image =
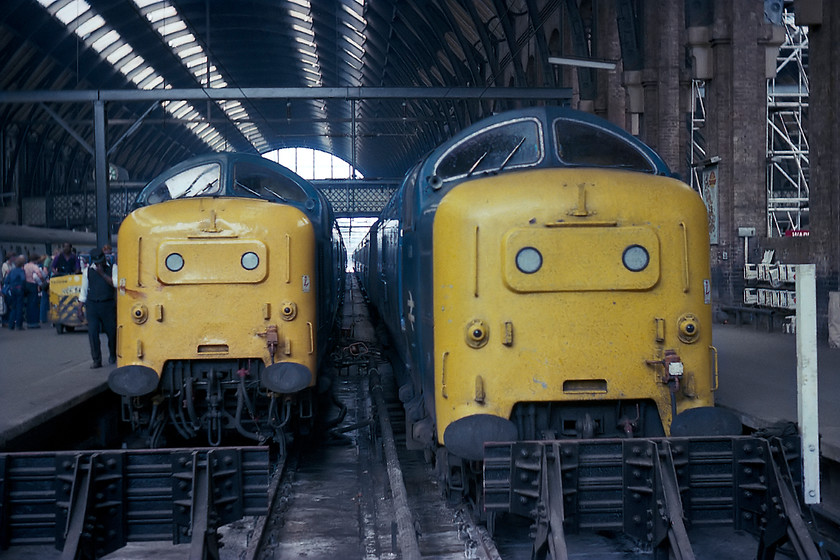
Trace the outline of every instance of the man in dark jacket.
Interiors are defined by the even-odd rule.
[[[25,275],[24,269],[25,257],[21,255],[17,257],[13,263],[14,267],[10,270],[3,282],[4,287],[9,293],[10,312],[9,317],[9,326],[11,330],[18,329],[23,331],[24,305]]]
[[[53,276],[61,276],[71,274],[79,274],[81,270],[79,260],[76,254],[73,253],[72,246],[69,242],[65,242],[61,252],[52,260],[52,272]]]
[[[105,256],[99,248],[90,251],[91,264],[83,273],[81,291],[79,296],[80,314],[84,305],[84,312],[87,316],[90,349],[93,362],[90,368],[97,368],[102,367],[102,358],[100,340],[100,332],[104,331],[107,336],[109,353],[109,363],[113,365],[116,361],[116,288],[118,284],[117,265],[111,265],[106,261]]]

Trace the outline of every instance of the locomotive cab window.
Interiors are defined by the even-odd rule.
[[[439,161],[435,167],[435,173],[440,179],[445,180],[508,169],[535,165],[542,160],[543,155],[541,130],[538,122],[530,119],[509,122],[484,130],[464,140],[450,149]]]
[[[205,163],[184,170],[167,179],[151,191],[147,198],[147,202],[152,204],[172,199],[199,196],[211,196],[219,193],[220,185],[220,163],[212,163]]]
[[[237,162],[234,169],[233,191],[236,196],[256,197],[279,202],[305,202],[308,197],[306,193],[293,179],[270,168],[249,163]]]
[[[649,158],[626,140],[606,130],[591,124],[560,118],[555,121],[554,126],[558,156],[564,163],[575,166],[613,167],[649,173],[656,173],[656,168]]]

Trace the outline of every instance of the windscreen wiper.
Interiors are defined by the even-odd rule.
[[[526,140],[526,136],[523,136],[521,139],[507,156],[498,169],[498,171],[502,171]]]
[[[471,176],[478,166],[485,158],[488,154],[489,152],[485,151],[483,155],[479,157],[469,170],[466,176],[469,177]]]

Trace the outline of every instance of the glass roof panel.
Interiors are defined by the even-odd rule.
[[[195,38],[190,32],[185,34],[181,35],[168,39],[168,43],[170,48],[174,49],[180,46],[191,42],[195,42]]]
[[[177,10],[172,6],[165,6],[153,9],[146,11],[145,16],[150,22],[154,23],[161,20],[169,17],[173,17],[177,16]]]
[[[107,55],[106,58],[111,64],[115,64],[121,60],[133,51],[130,45],[123,43],[116,48]],[[130,71],[133,67],[127,70],[123,71],[124,74]],[[143,60],[141,57],[141,62]]]
[[[142,87],[145,89],[156,89],[160,84],[164,82],[164,78],[161,76],[157,76],[147,84],[144,84]]]
[[[146,66],[132,75],[129,72],[129,77],[135,84],[139,84],[141,82],[147,77],[152,74],[154,74],[154,70],[151,66]]]
[[[295,41],[310,48],[310,50],[314,49],[315,48],[315,44],[309,39],[295,35],[293,38]],[[299,49],[298,48],[299,52],[305,52]]]
[[[195,66],[200,65],[206,65],[207,57],[202,55],[203,56],[196,56],[188,60],[183,60],[186,64],[187,68],[191,69]]]
[[[176,49],[176,53],[179,57],[183,59],[197,53],[204,52],[201,46],[197,44],[191,44],[190,46],[186,46],[180,49]]]
[[[94,15],[81,24],[74,30],[77,35],[85,39],[89,34],[105,25],[105,21],[100,15]]]
[[[119,34],[114,30],[110,30],[94,42],[91,46],[93,48],[98,52],[101,52],[110,45],[120,39]]]
[[[126,74],[130,72],[138,66],[144,62],[144,60],[141,56],[137,55],[130,59],[126,63],[119,67],[120,72]]]
[[[310,28],[306,27],[296,24],[292,24],[292,29],[309,37],[314,37],[314,34]]]
[[[187,29],[186,23],[180,20],[172,21],[174,20],[169,19],[154,27],[161,35],[165,37],[174,33]]]
[[[59,9],[54,15],[59,20],[66,25],[74,21],[91,8],[85,0],[72,0]]]

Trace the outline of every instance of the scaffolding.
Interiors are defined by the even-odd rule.
[[[795,25],[792,3],[786,1],[783,16],[786,36],[777,56],[776,77],[768,80],[767,89],[766,149],[767,165],[767,216],[768,236],[773,237],[807,235],[809,224],[809,145],[807,136],[809,89],[807,70],[808,58],[808,28]]]
[[[690,133],[691,143],[689,154],[690,186],[703,197],[701,170],[707,157],[706,152],[706,143],[701,131],[705,125],[706,117],[705,90],[705,81],[693,79],[691,83],[691,129]],[[709,201],[704,200],[708,205]]]

